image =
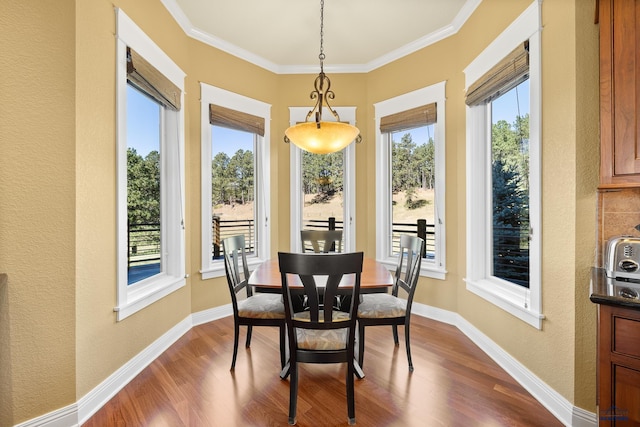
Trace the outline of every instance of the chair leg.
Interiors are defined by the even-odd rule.
[[[284,325],[283,325],[279,327],[280,343],[280,349],[281,369],[285,368],[286,362],[286,329]]]
[[[232,362],[230,370],[234,370],[235,366],[237,353],[238,349],[239,333],[239,324],[236,322],[234,322],[234,346],[233,351]]]
[[[250,346],[251,339],[252,335],[252,326],[248,324],[247,329],[246,344],[246,348],[249,348]]]
[[[392,329],[394,341],[395,345],[398,346],[399,344],[398,333],[398,329],[396,324],[392,325]]]
[[[297,364],[294,360],[290,366],[290,397],[289,414],[288,425],[295,425],[297,421],[296,419],[297,415],[297,405],[298,383],[298,370]]]
[[[365,335],[365,328],[363,324],[359,322],[358,325],[358,363],[361,369],[363,368],[364,355]]]
[[[355,417],[354,378],[355,371],[353,363],[347,363],[347,369],[346,388],[348,411],[348,424],[353,426],[356,422]]]
[[[405,327],[405,333],[406,351],[408,360],[409,372],[413,372],[414,368],[413,367],[411,354],[410,345],[410,331],[409,322],[406,322]]]

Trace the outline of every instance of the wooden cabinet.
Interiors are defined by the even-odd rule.
[[[640,426],[640,310],[604,305],[599,305],[598,358],[598,417],[600,426]]]
[[[640,187],[640,141],[638,137],[640,129],[640,57],[640,0],[599,0],[598,18],[600,27],[600,121],[601,145],[600,188]]]

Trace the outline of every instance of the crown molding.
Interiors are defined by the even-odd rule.
[[[174,0],[161,0],[161,2],[188,36],[276,74],[315,74],[319,72],[319,66],[303,65],[280,65],[272,62],[261,56],[205,32],[195,27]],[[441,28],[429,34],[377,58],[365,64],[345,64],[325,66],[325,70],[329,73],[367,73],[408,55],[446,38],[456,34],[483,0],[467,0],[450,25]]]

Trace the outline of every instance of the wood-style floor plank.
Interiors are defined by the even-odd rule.
[[[455,327],[418,316],[413,316],[411,329],[414,372],[409,373],[403,339],[404,331],[400,328],[401,345],[394,345],[390,327],[367,327],[364,369],[366,377],[355,382],[356,420],[360,426],[461,426],[562,426],[558,420],[492,360]],[[289,382],[279,378],[278,332],[276,328],[254,327],[251,349],[244,348],[245,327],[241,328],[240,346],[235,371],[229,371],[233,345],[233,319],[229,317],[194,327],[145,369],[87,421],[84,427],[139,426],[285,426],[288,420]],[[300,365],[297,426],[347,426],[345,365]]]

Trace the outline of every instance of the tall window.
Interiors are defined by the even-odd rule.
[[[212,128],[211,151],[212,155],[211,168],[212,224],[211,229],[213,241],[213,260],[219,260],[223,256],[221,242],[224,238],[240,234],[244,235],[247,253],[254,254],[256,242],[255,225],[256,221],[255,214],[256,201],[254,184],[255,178],[254,173],[255,169],[254,156],[257,135],[252,133],[211,124]]]
[[[376,122],[378,130],[376,147],[377,159],[376,187],[377,259],[394,266],[398,254],[400,234],[412,234],[424,238],[426,248],[423,254],[422,275],[443,279],[446,272],[445,267],[444,186],[445,146],[445,83],[444,82],[375,104]]]
[[[121,320],[185,285],[184,198],[184,141],[183,132],[184,114],[182,109],[184,74],[175,63],[132,22],[122,11],[118,9],[117,70],[117,161],[118,187],[118,287],[116,312]]]
[[[335,229],[342,230],[344,222],[344,173],[344,155],[342,151],[329,154],[318,154],[302,151],[302,190],[304,198],[302,213],[302,229]]]
[[[339,152],[330,154],[315,154],[304,151],[291,143],[291,162],[290,166],[291,184],[291,226],[290,230],[291,240],[290,246],[293,251],[301,251],[300,229],[337,229],[343,231],[343,251],[355,251],[355,142]],[[310,108],[304,107],[290,107],[290,120],[291,126],[304,120]],[[355,125],[355,107],[335,107],[342,121]],[[323,115],[323,120],[335,120],[332,115]]]
[[[491,116],[491,185],[491,221],[490,225],[492,249],[492,276],[526,288],[529,288],[529,244],[530,232],[529,209],[530,202],[529,179],[529,81],[527,75],[524,81],[490,102]]]
[[[202,83],[201,87],[202,151],[202,274],[204,279],[224,275],[222,239],[243,233],[247,247],[247,258],[250,266],[269,258],[269,223],[268,219],[269,205],[269,139],[270,105]]]
[[[533,326],[541,328],[541,306],[540,259],[541,236],[540,207],[540,74],[539,5],[535,2],[465,69],[467,84],[467,289],[486,299]]]

